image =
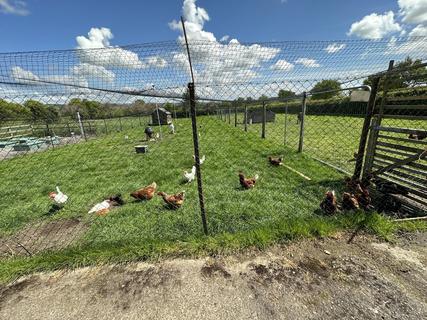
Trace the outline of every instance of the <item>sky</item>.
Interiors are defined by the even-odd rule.
[[[75,37],[85,35],[93,27],[105,27],[110,29],[114,35],[114,44],[118,45],[153,42],[176,39],[176,33],[167,26],[174,19],[178,19],[182,12],[182,0],[172,0],[140,1],[135,0],[105,1],[91,0],[27,0],[23,1],[7,0],[0,0],[0,52],[43,50],[54,49],[70,49],[76,47]],[[398,0],[392,0],[261,0],[197,0],[197,6],[205,8],[211,19],[205,23],[205,29],[215,34],[219,40],[224,34],[243,42],[297,40],[335,40],[358,38],[355,34],[348,36],[352,24],[373,13],[380,15],[393,11],[395,20],[400,21]],[[417,24],[407,25],[409,29]],[[427,2],[424,0],[411,2]]]
[[[400,60],[409,55],[414,58],[427,59],[427,41],[416,37],[427,36],[427,0],[321,0],[242,0],[238,1],[212,0],[102,1],[0,0],[0,74],[0,96],[39,94],[43,96],[52,93],[66,99],[77,93],[88,94],[88,88],[115,90],[123,92],[147,90],[151,92],[180,96],[190,78],[188,61],[185,49],[181,46],[183,39],[182,28],[179,19],[183,15],[190,44],[196,82],[203,96],[232,99],[241,95],[254,96],[262,94],[275,95],[280,88],[301,92],[310,88],[319,79],[359,80],[368,75],[385,69],[390,59]],[[5,52],[48,50],[50,49],[81,49],[74,51],[58,51],[18,54],[5,54]],[[119,47],[119,45],[138,44],[142,45]]]

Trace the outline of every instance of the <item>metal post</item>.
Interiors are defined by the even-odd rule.
[[[307,96],[306,92],[303,92],[302,107],[301,117],[300,126],[300,133],[299,142],[298,151],[300,154],[303,150],[304,140],[304,129],[306,109],[306,104]]]
[[[228,107],[228,124],[231,124],[231,109],[232,108]]]
[[[107,124],[105,118],[103,119],[105,130],[105,134],[108,134],[108,129]]]
[[[194,83],[189,83],[188,87],[190,95],[190,107],[192,123],[193,140],[194,146],[195,160],[197,179],[199,199],[199,203],[200,205],[203,228],[205,235],[208,235],[208,229],[207,225],[206,214],[204,204],[204,196],[203,192],[201,171],[200,164],[199,144],[198,137],[196,117],[195,96]]]
[[[159,113],[158,104],[156,104],[156,110],[158,122],[160,134],[160,141],[162,138],[162,129]]]
[[[247,107],[245,104],[244,111],[244,129],[246,133],[248,130],[247,124],[248,122],[248,116]]]
[[[261,138],[264,139],[265,139],[266,135],[265,133],[266,129],[266,105],[264,100],[263,102],[262,119],[262,129]]]
[[[119,119],[120,131],[123,131],[122,123],[121,118],[120,116]]]
[[[80,129],[82,137],[83,136],[85,140],[86,142],[87,140],[87,139],[84,129],[80,114],[81,113],[77,112],[77,116]]]
[[[237,105],[235,108],[235,115],[234,120],[235,124],[234,124],[236,128],[237,126]]]
[[[367,106],[366,113],[363,125],[356,159],[355,168],[353,176],[355,178],[359,178],[362,171],[363,162],[369,130],[369,127],[371,123],[372,117],[374,113],[375,104],[380,78],[374,78],[371,89],[369,100]]]
[[[67,123],[67,127],[70,138],[71,136],[71,131],[70,126],[68,121]]]
[[[89,129],[89,133],[93,132],[92,131],[91,123],[92,122],[88,121]]]
[[[286,104],[285,109],[285,115],[284,132],[284,145],[288,144],[287,143],[287,125],[288,121],[287,117],[288,113],[288,107]]]

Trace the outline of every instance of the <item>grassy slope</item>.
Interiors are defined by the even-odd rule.
[[[151,143],[149,155],[138,155],[133,152],[133,147],[142,136],[142,128],[136,128],[89,142],[0,162],[0,179],[5,182],[0,185],[1,232],[9,233],[22,227],[25,223],[42,219],[58,219],[75,216],[91,219],[86,212],[92,205],[111,193],[122,192],[129,201],[128,192],[156,180],[162,190],[168,192],[186,191],[187,199],[183,207],[177,212],[166,210],[158,197],[147,203],[130,203],[114,211],[104,218],[97,218],[76,249],[71,248],[61,253],[50,253],[26,259],[7,259],[0,269],[0,280],[8,279],[22,272],[109,261],[154,258],[160,255],[223,252],[250,246],[262,247],[275,241],[303,236],[323,236],[342,228],[354,227],[364,218],[363,214],[352,214],[335,217],[321,217],[314,214],[325,190],[330,188],[341,189],[341,175],[304,155],[297,154],[273,140],[262,140],[253,132],[247,134],[214,118],[200,117],[199,122],[202,153],[207,155],[207,161],[202,165],[208,217],[211,237],[204,237],[201,231],[196,184],[181,185],[182,170],[191,168],[193,155],[190,120],[180,120],[177,124],[177,135],[166,135],[162,143]],[[52,217],[43,217],[50,204],[46,195],[57,183],[70,197],[70,201],[60,213]],[[271,168],[265,160],[268,154],[281,154],[285,156],[285,162],[313,179],[310,183],[283,167]],[[257,173],[262,177],[254,190],[244,191],[239,189],[237,173],[240,169],[250,175]],[[378,233],[387,236],[394,227],[386,220],[374,214],[366,224]],[[125,134],[129,135],[129,140],[124,139]]]

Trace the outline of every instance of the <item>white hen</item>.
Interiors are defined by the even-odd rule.
[[[184,178],[188,183],[192,182],[195,178],[196,172],[196,168],[197,167],[193,166],[191,172],[184,171]]]
[[[109,200],[104,200],[104,201],[93,206],[88,212],[89,214],[92,213],[97,213],[103,210],[109,209],[111,206],[111,201]]]
[[[206,159],[205,155],[203,155],[200,159],[199,157],[200,165],[202,165]],[[195,157],[193,154],[193,159],[195,162]]]
[[[68,196],[62,193],[59,188],[60,187],[56,186],[56,192],[53,192],[49,193],[49,196],[56,204],[61,205],[65,204],[67,202],[68,198]]]

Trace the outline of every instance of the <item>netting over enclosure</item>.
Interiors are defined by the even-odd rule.
[[[188,50],[183,42],[168,42],[84,50],[72,50],[0,54],[0,256],[7,258],[69,248],[82,249],[147,245],[161,241],[188,241],[204,233],[200,223],[200,211],[207,219],[207,227],[212,235],[270,229],[297,219],[310,219],[320,214],[319,204],[327,190],[344,191],[343,174],[365,177],[375,172],[378,186],[384,181],[396,184],[405,190],[404,194],[384,200],[404,205],[384,209],[400,217],[408,207],[414,216],[426,211],[426,191],[427,73],[426,69],[427,47],[425,38],[402,38],[389,41],[281,42],[241,44],[236,41],[228,43],[190,41]],[[380,210],[373,200],[371,209]]]

